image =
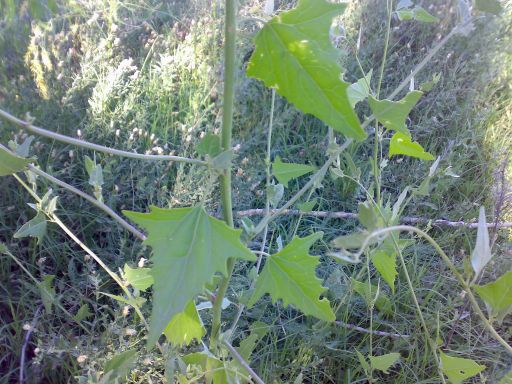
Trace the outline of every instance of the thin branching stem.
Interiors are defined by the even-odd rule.
[[[111,208],[102,202],[82,191],[60,180],[36,167],[33,165],[29,165],[28,169],[34,173],[46,179],[52,183],[64,188],[88,201],[103,211],[112,218],[124,228],[135,236],[139,239],[143,241],[146,239],[146,235],[125,220]]]
[[[259,384],[265,384],[264,382],[256,373],[250,366],[247,362],[239,353],[228,341],[224,339],[223,342],[232,355],[249,373],[254,382],[258,383]]]
[[[103,146],[67,136],[44,129],[31,124],[30,122],[22,120],[1,109],[0,110],[0,118],[10,122],[22,129],[34,134],[68,144],[104,153],[133,159],[155,161],[169,161],[193,164],[207,166],[208,162],[198,159],[192,159],[178,156],[164,155],[149,155],[125,151]]]

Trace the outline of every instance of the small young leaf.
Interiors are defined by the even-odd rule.
[[[395,292],[395,280],[398,273],[396,267],[396,258],[397,256],[396,252],[389,253],[382,250],[377,249],[371,256],[371,261],[372,263],[383,278],[390,287],[393,293]]]
[[[477,364],[474,360],[448,356],[444,352],[440,352],[441,365],[441,369],[448,378],[452,384],[461,384],[465,380],[476,375],[484,370],[487,367]]]
[[[124,278],[128,284],[141,291],[144,291],[153,285],[154,281],[151,272],[151,268],[132,268],[127,264],[125,264],[124,269]]]
[[[437,85],[441,78],[441,74],[440,73],[436,73],[431,80],[421,84],[420,86],[420,90],[423,92],[428,92],[432,90],[435,85]]]
[[[417,142],[412,142],[411,136],[398,132],[393,135],[390,144],[389,155],[390,159],[393,155],[404,155],[430,161],[435,159],[433,155],[425,151],[423,147]]]
[[[286,187],[288,187],[288,182],[291,180],[307,174],[314,171],[315,167],[310,165],[290,163],[283,163],[280,157],[278,155],[272,164],[272,173],[277,180]]]
[[[77,323],[79,323],[83,320],[86,319],[92,315],[92,314],[89,310],[89,305],[87,304],[83,304],[79,309],[73,318]]]
[[[483,285],[477,285],[473,287],[483,301],[490,307],[492,315],[505,315],[504,311],[510,312],[512,309],[512,271],[509,271],[493,282]]]
[[[235,230],[229,227],[226,223],[208,215],[200,205],[194,208],[161,209],[156,207],[151,207],[151,212],[147,214],[132,212],[124,212],[126,216],[148,231],[148,237],[145,243],[153,248],[151,275],[154,279],[153,307],[150,330],[148,337],[148,345],[153,346],[173,316],[183,311],[188,303],[204,290],[205,284],[213,280],[215,273],[219,272],[226,276],[228,259],[233,258],[252,261],[256,259],[253,253],[241,243],[240,238],[241,230]]]
[[[38,286],[45,310],[48,314],[52,312],[52,305],[55,299],[55,289],[53,285],[53,281],[55,277],[54,275],[44,275],[42,280]]]
[[[369,356],[370,363],[372,368],[379,370],[388,375],[389,368],[398,362],[401,357],[399,353],[390,353],[385,355],[377,356]]]
[[[489,234],[486,222],[485,208],[481,205],[480,209],[476,244],[471,256],[471,263],[475,272],[475,279],[479,276],[485,267],[492,257],[490,246]]]
[[[421,91],[412,91],[405,96],[402,100],[398,101],[382,100],[380,101],[369,95],[369,105],[376,119],[385,127],[390,130],[400,132],[404,134],[408,134],[408,130],[406,124],[406,119],[423,94]]]
[[[38,239],[38,244],[42,244],[41,243],[47,231],[47,223],[46,216],[41,212],[37,212],[36,216],[22,226],[13,236],[15,238],[19,238],[32,237]]]
[[[317,203],[317,199],[315,197],[315,199],[299,204],[298,207],[301,212],[310,212],[313,210]]]
[[[367,282],[360,282],[352,278],[351,279],[352,286],[355,292],[359,294],[365,301],[369,307],[374,303],[378,310],[386,314],[392,314],[391,302],[387,296],[381,291],[383,290],[378,290],[378,287],[374,285],[369,286]]]
[[[333,246],[340,249],[350,250],[351,249],[360,249],[365,241],[369,236],[370,233],[366,231],[362,231],[360,232],[356,232],[336,238],[332,241]],[[370,245],[374,243],[372,240],[369,244]]]
[[[173,316],[173,317],[163,332],[169,342],[176,346],[189,345],[194,339],[200,341],[202,337],[207,333],[198,314],[194,301],[190,301],[186,306],[184,311]]]
[[[228,379],[227,369],[225,367],[222,361],[218,359],[210,353],[205,351],[206,352],[198,352],[189,354],[183,357],[183,361],[188,365],[196,365],[200,367],[204,373],[205,379],[205,383],[210,384],[217,384],[232,383]],[[183,382],[188,384],[188,380]]]
[[[248,304],[250,308],[266,293],[270,294],[274,302],[281,298],[284,306],[291,304],[307,315],[311,315],[325,321],[334,321],[335,317],[328,300],[324,298],[320,300],[319,296],[326,290],[321,284],[321,280],[316,277],[315,269],[319,262],[319,258],[308,254],[310,247],[324,235],[319,232],[304,238],[296,237],[280,251],[268,258],[264,267],[256,282],[255,290]]]
[[[213,169],[218,172],[221,173],[227,170],[228,170],[232,163],[232,161],[234,154],[232,150],[227,150],[220,153],[213,158],[210,163]]]
[[[250,362],[250,358],[254,350],[258,343],[269,331],[269,327],[264,322],[257,321],[252,324],[250,328],[251,332],[249,336],[245,338],[240,342],[240,346],[237,349],[240,354],[246,361]]]
[[[221,140],[220,136],[211,133],[207,133],[201,140],[197,145],[196,148],[197,153],[204,156],[208,155],[213,158],[218,155],[222,151]]]
[[[432,15],[423,8],[420,6],[414,6],[413,11],[414,19],[421,22],[430,23],[435,23],[439,22],[439,18],[436,17]]]
[[[104,374],[107,375],[108,373],[108,382],[115,383],[115,382],[124,381],[126,377],[132,368],[135,363],[137,356],[137,349],[129,350],[120,353],[111,358],[106,364],[104,370]]]
[[[363,368],[363,369],[367,375],[370,371],[370,366],[363,354],[356,349],[356,354],[360,363]]]
[[[351,106],[354,107],[358,103],[364,100],[369,96],[370,92],[370,85],[373,72],[373,69],[371,69],[366,76],[360,79],[355,83],[351,84],[347,89],[347,93]]]
[[[26,168],[28,164],[34,160],[32,159],[27,159],[17,156],[13,154],[4,147],[0,145],[0,176],[5,176],[13,174],[22,171]]]
[[[503,10],[502,6],[499,0],[475,0],[475,5],[477,9],[483,12],[490,13],[495,15],[499,15]]]
[[[284,194],[284,188],[283,184],[272,184],[268,186],[267,191],[270,204],[274,207],[278,207],[277,206],[282,199]]]
[[[17,156],[25,158],[28,158],[30,153],[30,146],[33,141],[36,138],[33,136],[28,136],[22,144],[17,144],[16,142],[12,141],[9,142],[9,148],[14,151]]]
[[[347,94],[348,84],[341,79],[341,68],[338,62],[338,53],[332,44],[329,33],[333,18],[343,12],[348,4],[337,4],[322,0],[300,0],[297,7],[289,11],[283,12],[266,23],[256,37],[256,47],[247,68],[247,76],[262,80],[267,87],[275,88],[277,93],[286,98],[304,112],[315,116],[337,131],[359,141],[364,140],[367,136],[350,104]]]
[[[401,21],[406,21],[413,20],[414,18],[414,13],[412,9],[400,9],[396,11],[398,18]]]

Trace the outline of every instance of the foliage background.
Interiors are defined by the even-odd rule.
[[[69,135],[127,150],[195,156],[194,146],[205,133],[219,130],[222,83],[222,8],[219,2],[202,0],[128,2],[119,0],[60,1],[57,13],[45,11],[40,22],[31,17],[30,2],[22,2],[13,20],[4,15],[0,25],[0,106],[21,117],[30,112],[38,125]],[[470,220],[478,216],[478,206],[484,204],[493,218],[512,221],[510,180],[512,170],[509,159],[512,134],[512,51],[512,2],[505,1],[506,12],[499,18],[483,17],[470,37],[456,37],[416,79],[417,85],[440,73],[440,82],[410,115],[410,125],[416,138],[429,151],[442,157],[441,167],[461,177],[443,176],[437,179],[428,198],[413,202],[406,215]],[[60,303],[73,314],[85,303],[92,313],[85,321],[94,336],[86,335],[59,312],[39,315],[28,351],[28,369],[34,382],[59,382],[97,372],[114,352],[137,343],[142,334],[123,313],[123,308],[98,292],[118,292],[110,280],[54,227],[41,245],[31,240],[12,240],[12,234],[32,216],[28,196],[11,178],[1,178],[0,237],[34,275],[55,274]],[[288,308],[273,308],[269,301],[249,311],[240,328],[242,339],[251,321],[260,320],[271,325],[269,334],[256,350],[255,369],[276,382],[289,382],[301,376],[304,382],[350,382],[363,376],[354,350],[366,351],[367,336],[337,326],[312,332],[311,322]],[[464,316],[464,300],[453,293],[456,284],[428,247],[419,245],[407,256],[417,293],[433,332],[441,323],[441,334],[449,349],[474,358],[488,367],[484,375],[491,383],[505,373],[511,364],[470,316]],[[239,164],[235,179],[235,210],[264,206],[264,145],[270,105],[270,92],[243,74],[257,27],[244,21],[240,27],[235,139]],[[104,201],[116,209],[144,210],[149,204],[174,207],[187,206],[201,199],[206,191],[204,170],[182,166],[140,162],[97,156],[105,170]],[[32,322],[40,302],[38,290],[10,259],[0,255],[0,381],[13,382],[17,376],[24,337],[23,325]],[[112,267],[136,263],[149,253],[98,211],[65,191],[60,191],[59,215]],[[442,20],[438,25],[393,22],[391,52],[383,86],[384,96],[405,77],[434,43],[451,30],[457,19],[456,2],[433,0],[420,3]],[[387,327],[414,336],[408,341],[381,338],[374,341],[377,352],[400,351],[404,357],[400,367],[381,382],[426,382],[436,375],[404,283],[399,283],[393,299],[394,314],[388,318],[379,316],[374,320]],[[364,68],[377,70],[383,50],[385,13],[382,0],[356,0],[342,19],[346,38],[340,42],[347,81],[356,81],[360,76],[352,50],[361,28],[360,60]],[[325,128],[315,118],[303,115],[279,98],[276,105],[273,155],[292,162],[320,164],[325,148]],[[34,151],[41,165],[54,175],[91,193],[83,157],[92,154],[45,140],[35,140]],[[338,319],[364,327],[368,326],[366,305],[350,292],[348,282],[353,271],[326,258],[319,270],[335,300],[347,300]],[[364,195],[357,185],[328,179],[312,197],[319,199],[317,209],[354,211]],[[401,158],[391,160],[383,175],[383,188],[389,196],[397,196],[406,185],[417,185],[428,172],[428,164]],[[436,229],[435,236],[456,261],[470,253],[475,233],[470,230]],[[371,143],[353,145],[344,165],[346,173],[361,180],[364,185],[369,185]],[[298,225],[298,234],[305,235],[314,230],[324,230],[327,240],[354,229],[355,222],[305,217]],[[164,362],[149,351],[142,356],[130,381],[162,380]],[[493,279],[512,264],[512,251],[509,234],[502,232],[494,246],[496,257],[488,279]],[[290,241],[297,218],[285,217],[272,226],[269,246],[275,248],[279,237],[284,243]],[[23,133],[0,121],[0,140],[22,139]],[[256,0],[247,0],[240,7],[242,17],[258,14],[263,4]],[[244,271],[238,271],[230,297],[248,286]],[[211,212],[218,212],[215,194],[208,198]],[[500,329],[512,338],[509,318]],[[275,2],[279,8],[291,7],[291,2]],[[300,186],[291,182],[290,194]],[[320,245],[315,252],[319,254],[326,249]],[[227,318],[236,311],[227,309]],[[79,364],[78,356],[88,356]]]

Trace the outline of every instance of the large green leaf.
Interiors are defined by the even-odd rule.
[[[328,300],[324,298],[320,300],[319,296],[325,291],[320,279],[316,277],[315,269],[319,262],[319,258],[308,254],[310,247],[324,235],[320,232],[304,238],[294,237],[291,242],[280,251],[268,258],[264,268],[256,282],[255,290],[247,305],[252,306],[266,293],[270,294],[274,302],[281,298],[285,306],[292,304],[304,313],[326,321],[333,321],[335,317]]]
[[[272,173],[277,180],[286,187],[288,187],[288,182],[291,180],[299,177],[309,173],[315,170],[315,167],[310,165],[290,163],[283,163],[280,157],[278,155],[272,164]]]
[[[477,364],[474,360],[448,356],[444,352],[440,352],[441,364],[441,369],[448,378],[451,384],[461,384],[465,380],[476,375],[485,369],[487,367]]]
[[[27,159],[17,156],[16,156],[2,146],[0,144],[0,176],[5,176],[13,174],[22,171],[26,168],[29,163],[33,161],[33,159]]]
[[[188,346],[193,340],[200,340],[204,336],[206,332],[204,328],[195,305],[194,301],[190,301],[186,306],[184,311],[173,316],[173,317],[167,326],[164,330],[164,333],[168,340],[168,341],[177,346],[181,346],[184,344]]]
[[[132,212],[124,212],[128,217],[148,231],[148,237],[145,243],[153,248],[153,267],[150,272],[154,279],[153,306],[150,329],[148,337],[148,346],[154,344],[173,316],[183,311],[188,303],[198,294],[203,291],[205,284],[212,281],[216,271],[227,276],[227,262],[229,258],[235,258],[253,261],[255,257],[252,252],[243,245],[240,240],[241,230],[234,230],[221,221],[208,215],[200,205],[194,208],[161,209],[156,207],[151,207],[151,212],[147,214]]]
[[[421,91],[412,91],[406,95],[401,101],[381,100],[376,100],[373,96],[369,95],[369,105],[376,119],[385,127],[391,130],[403,133],[409,133],[406,124],[406,119],[413,108],[417,103],[423,94]]]
[[[509,312],[512,308],[512,271],[509,271],[493,282],[480,286],[474,286],[474,288],[480,297],[490,308],[493,315],[503,315],[507,314],[502,312],[505,311]]]
[[[392,157],[394,155],[403,155],[417,158],[425,160],[435,160],[434,156],[428,152],[426,152],[422,146],[418,143],[412,141],[410,135],[398,132],[393,135],[391,139],[389,153],[389,157]]]
[[[346,7],[346,3],[336,4],[321,0],[300,0],[298,6],[294,9],[280,14],[269,21],[258,34],[256,38],[256,47],[247,68],[248,76],[261,80],[268,87],[275,88],[278,93],[286,98],[302,111],[314,115],[339,132],[358,140],[364,140],[367,136],[350,104],[347,94],[348,84],[341,79],[341,68],[338,62],[338,52],[332,45],[329,34],[333,17],[342,13]]]

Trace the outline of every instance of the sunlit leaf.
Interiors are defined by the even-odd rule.
[[[478,364],[474,361],[470,359],[466,359],[457,357],[453,357],[449,356],[442,352],[440,352],[441,366],[441,370],[448,378],[451,384],[461,384],[465,380],[474,376],[483,371],[486,367]]]
[[[5,176],[13,174],[24,170],[27,166],[29,164],[34,160],[32,159],[28,159],[17,156],[13,154],[4,147],[0,145],[0,176]]]
[[[148,337],[148,346],[154,344],[173,316],[183,311],[188,303],[204,290],[205,284],[212,282],[216,271],[227,276],[227,262],[229,258],[233,258],[254,261],[255,257],[252,252],[243,245],[240,240],[241,230],[234,230],[221,221],[208,215],[201,206],[193,208],[161,209],[151,206],[151,212],[146,214],[133,212],[124,212],[128,217],[148,231],[148,237],[145,243],[153,248],[151,275],[154,279],[153,292],[153,306],[150,330]]]
[[[492,255],[490,246],[489,233],[486,222],[485,208],[482,205],[480,208],[476,243],[471,256],[471,262],[473,269],[475,273],[475,277],[479,276],[487,264],[492,258]]]
[[[44,275],[42,280],[38,286],[43,304],[45,309],[46,313],[52,313],[52,305],[55,299],[55,294],[56,296],[55,289],[53,283],[55,276],[53,275]]]
[[[425,160],[433,160],[435,159],[433,155],[425,151],[423,147],[418,143],[413,141],[409,135],[396,132],[391,139],[389,153],[389,157],[392,157],[394,155],[403,155],[417,158]]]
[[[475,290],[483,301],[490,307],[492,315],[496,316],[499,315],[505,316],[504,310],[509,313],[512,309],[512,271],[509,271],[496,280],[487,284],[474,286]]]
[[[47,221],[46,216],[41,212],[37,212],[36,216],[22,226],[13,236],[15,238],[21,238],[30,237],[37,238],[40,245],[47,231]]]
[[[127,264],[125,264],[124,269],[124,278],[127,283],[140,291],[144,291],[150,287],[154,282],[153,276],[151,274],[151,268],[132,268]]]
[[[503,376],[500,380],[498,384],[512,384],[512,368],[510,371]]]
[[[194,301],[190,301],[186,306],[184,311],[173,316],[173,317],[163,332],[169,342],[177,346],[188,345],[194,340],[200,340],[207,333],[200,318],[197,310]]]
[[[353,249],[360,249],[371,233],[364,231],[359,231],[361,232],[356,232],[346,235],[335,238],[332,242],[333,246],[337,248],[348,250]],[[369,245],[373,244],[375,241],[370,240]]]
[[[390,287],[393,293],[395,290],[395,279],[398,274],[396,266],[396,259],[397,255],[396,252],[389,253],[378,249],[374,251],[371,257],[371,261],[374,266],[386,282]]]
[[[304,112],[312,114],[337,131],[358,140],[364,140],[367,136],[350,104],[347,94],[348,84],[341,79],[341,68],[338,62],[338,52],[333,46],[329,35],[332,19],[342,13],[346,7],[346,3],[336,4],[321,0],[300,0],[296,8],[279,14],[266,23],[255,39],[256,47],[248,65],[247,74],[264,82],[267,87],[275,88],[277,93],[286,98]]]
[[[388,129],[406,134],[409,133],[406,124],[406,119],[423,94],[421,91],[412,91],[406,95],[401,101],[381,100],[376,100],[373,96],[369,95],[369,105],[375,117],[382,125]]]
[[[316,167],[304,164],[287,163],[283,163],[280,157],[278,155],[272,164],[272,173],[277,180],[286,187],[288,187],[288,183],[289,181],[314,171]]]
[[[204,156],[209,155],[210,157],[214,157],[218,155],[222,151],[221,140],[220,136],[211,133],[207,133],[201,140],[197,145],[196,148],[197,153]]]
[[[325,291],[320,279],[316,277],[315,269],[319,262],[319,258],[307,254],[313,243],[322,238],[323,233],[319,232],[304,238],[296,237],[278,253],[272,255],[267,259],[263,270],[258,277],[253,295],[248,303],[251,308],[266,292],[271,295],[273,302],[282,299],[284,307],[291,304],[307,315],[311,315],[326,321],[333,321],[335,317],[327,298],[319,299],[320,295]]]
[[[475,0],[475,5],[478,10],[496,15],[499,15],[503,10],[503,9],[499,0]]]
[[[354,107],[359,102],[363,101],[369,96],[370,92],[370,85],[373,72],[373,69],[371,69],[366,76],[360,79],[356,82],[350,85],[347,90],[347,94],[351,105]]]
[[[399,353],[390,353],[385,355],[377,356],[369,356],[370,363],[372,368],[379,370],[388,375],[389,368],[398,362],[401,357]]]

